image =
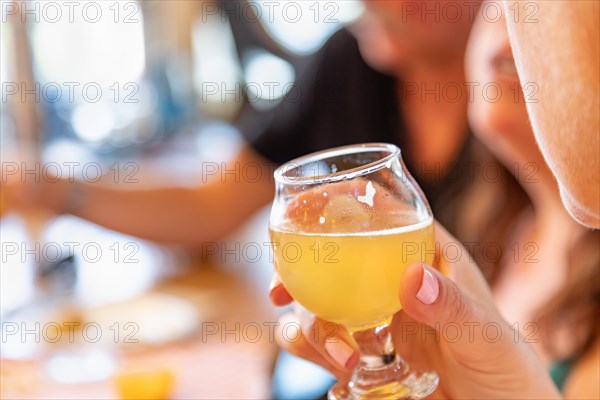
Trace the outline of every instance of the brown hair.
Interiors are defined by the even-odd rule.
[[[475,172],[472,184],[466,187],[453,202],[455,206],[448,207],[454,217],[442,216],[448,227],[468,249],[491,285],[497,282],[502,272],[502,264],[506,262],[506,256],[509,252],[510,240],[519,216],[532,207],[531,201],[513,175],[480,143],[474,139],[470,149],[472,158],[477,160],[478,168]],[[600,333],[598,318],[600,314],[600,232],[590,230],[581,235],[573,243],[567,255],[569,266],[568,274],[564,285],[554,298],[542,307],[536,314],[536,319],[544,346],[552,356],[559,360],[575,358],[587,350],[593,341]],[[482,169],[490,166],[495,164],[495,169],[502,172],[496,180],[486,179]],[[565,337],[570,337],[570,344],[566,346]]]
[[[544,344],[549,351],[558,358],[564,359],[577,357],[587,350],[600,333],[600,326],[598,322],[600,314],[600,231],[587,231],[582,237],[575,241],[568,254],[569,270],[565,284],[558,294],[538,312],[537,319],[541,329]],[[569,335],[573,340],[572,345],[565,348],[562,344],[563,333]]]

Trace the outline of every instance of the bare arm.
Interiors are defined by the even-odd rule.
[[[575,218],[586,225],[600,227],[600,60],[600,2],[593,0],[522,1],[504,0],[510,38],[519,74],[523,84],[530,83],[529,92],[538,91],[527,105],[536,137],[545,158],[559,183],[564,203]]]
[[[272,168],[270,164],[248,148],[242,150],[236,159],[227,164],[227,171],[239,171],[226,173],[215,173],[204,183],[189,187],[176,185],[129,188],[122,184],[108,183],[77,183],[81,203],[68,211],[77,216],[114,230],[154,241],[179,244],[190,247],[198,247],[204,242],[218,239],[237,226],[260,207],[268,203],[273,196]],[[48,195],[40,200],[41,205],[54,210],[62,208],[69,197],[69,190],[73,190],[72,183],[63,181],[44,190]],[[252,172],[242,173],[250,163]]]

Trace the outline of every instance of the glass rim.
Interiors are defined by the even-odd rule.
[[[282,183],[290,185],[315,184],[335,182],[360,176],[366,175],[384,168],[389,161],[400,156],[401,152],[400,148],[392,143],[371,143],[355,144],[337,147],[332,148],[312,153],[289,161],[280,166],[274,172],[274,178],[277,183]],[[319,161],[346,154],[373,152],[380,151],[390,153],[377,160],[361,166],[331,173],[322,175],[293,177],[284,175],[290,171],[296,169],[311,162]]]

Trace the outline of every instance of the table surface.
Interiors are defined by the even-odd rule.
[[[192,336],[180,341],[161,345],[129,345],[119,352],[118,364],[121,371],[141,367],[150,370],[168,369],[173,374],[175,381],[172,399],[262,399],[269,398],[272,372],[278,348],[269,331],[269,325],[277,321],[276,310],[268,304],[264,272],[238,265],[221,265],[192,261],[185,271],[157,284],[150,292],[168,294],[187,300],[197,308],[200,319],[199,327]],[[93,383],[77,384],[63,384],[51,379],[46,372],[46,360],[18,360],[0,359],[0,394],[2,399],[93,399],[118,398],[114,377]],[[207,324],[212,330],[206,333]]]

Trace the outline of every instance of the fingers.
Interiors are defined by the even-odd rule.
[[[453,354],[451,358],[459,364],[472,366],[477,365],[483,366],[493,372],[494,368],[491,360],[506,361],[507,355],[514,351],[514,345],[511,341],[512,334],[508,326],[494,307],[483,303],[478,299],[467,295],[453,282],[430,266],[423,264],[415,264],[408,268],[401,284],[400,300],[403,306],[404,312],[417,321],[426,324],[435,330],[447,349]]]
[[[494,320],[500,318],[495,309],[492,296],[486,281],[464,247],[455,239],[440,225],[436,223],[436,257],[439,271],[428,265],[420,263],[411,266],[406,270],[401,282],[400,295],[400,300],[405,312],[418,321],[433,327],[437,324],[459,323],[468,323],[486,318]],[[452,280],[443,275],[448,275]]]
[[[359,360],[359,352],[357,344],[345,328],[334,323],[321,320],[296,303],[294,303],[294,309],[299,321],[303,336],[312,347],[331,364],[337,369],[345,372],[349,374],[357,364]]]
[[[433,327],[437,324],[454,323],[462,323],[468,321],[477,321],[483,319],[483,311],[477,303],[463,294],[456,284],[431,267],[425,264],[414,264],[408,268],[404,275],[401,285],[400,300],[405,312],[418,321]]]
[[[282,284],[277,273],[274,273],[270,286],[269,293],[269,297],[273,305],[278,306],[283,306],[290,303],[294,300]]]
[[[490,365],[489,360],[497,360],[502,358],[506,348],[501,344],[496,342],[496,337],[507,337],[506,333],[505,324],[496,312],[483,306],[478,302],[461,291],[455,283],[430,266],[423,264],[415,264],[408,268],[404,275],[401,285],[400,299],[404,312],[417,321],[433,328],[440,340],[444,342],[444,347],[452,353],[451,359],[465,365]],[[491,332],[486,330],[488,326],[492,326]],[[493,341],[484,338],[493,336]]]
[[[317,364],[329,371],[338,379],[343,379],[348,376],[348,372],[339,368],[334,364],[330,363],[312,344],[308,342],[302,332],[298,318],[292,313],[288,313],[281,316],[279,320],[278,330],[276,338],[279,346],[288,352],[296,356]]]
[[[294,308],[297,315],[287,314],[280,319],[278,340],[279,344],[289,352],[300,357],[316,363],[327,369],[339,378],[349,375],[358,362],[359,354],[357,345],[347,331],[339,325],[319,319],[294,302]],[[282,306],[291,303],[293,299],[281,283],[279,276],[275,273],[272,279],[269,296],[273,305]],[[293,323],[299,328],[298,335],[290,339],[287,329]]]
[[[416,320],[432,327],[437,333],[442,345],[440,349],[444,355],[444,368],[449,375],[452,370],[462,371],[485,377],[486,382],[491,377],[503,376],[502,383],[517,382],[513,388],[507,390],[517,393],[528,393],[519,398],[537,398],[540,392],[532,393],[530,388],[551,388],[552,395],[546,398],[554,398],[554,388],[549,379],[549,375],[539,373],[544,367],[532,348],[515,338],[514,333],[495,308],[482,303],[479,298],[474,298],[464,293],[456,284],[428,265],[416,264],[408,268],[404,275],[401,285],[400,297],[404,312]]]
[[[290,353],[318,364],[327,369],[339,379],[343,379],[348,377],[358,362],[359,358],[358,347],[347,330],[339,325],[321,320],[296,303],[293,304],[296,315],[286,314],[280,318],[278,343]],[[273,304],[280,306],[288,304],[293,300],[281,283],[277,274],[273,275],[269,296]],[[290,335],[290,326],[298,327],[296,335]]]

